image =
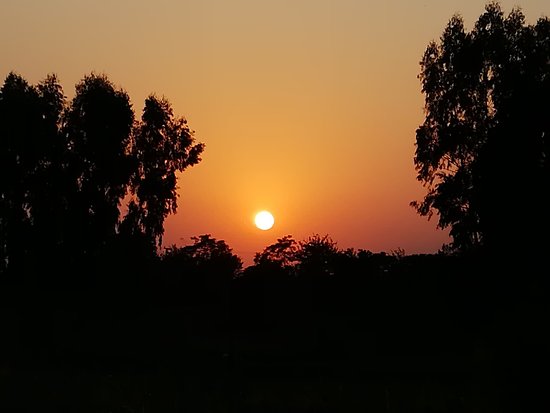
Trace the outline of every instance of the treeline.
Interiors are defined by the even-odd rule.
[[[540,322],[540,317],[517,320],[515,312],[520,307],[523,314],[532,315],[521,288],[510,289],[500,273],[492,275],[489,261],[484,267],[478,258],[444,254],[406,255],[400,250],[388,253],[339,249],[330,237],[315,235],[299,242],[287,235],[257,254],[253,265],[243,269],[241,261],[225,242],[202,234],[188,246],[168,248],[137,271],[111,267],[96,271],[75,272],[76,283],[63,283],[60,288],[48,288],[50,283],[1,285],[0,293],[0,319],[5,337],[0,346],[0,365],[6,366],[0,380],[0,406],[6,409],[34,409],[43,405],[82,411],[142,410],[245,411],[357,411],[367,408],[382,412],[387,404],[403,407],[396,411],[469,411],[506,403],[499,390],[516,389],[519,382],[513,372],[498,370],[503,359],[512,364],[525,357],[531,361],[544,341],[516,350],[516,337],[508,329]],[[485,371],[499,376],[483,377]]]
[[[103,75],[89,74],[76,85],[74,97],[68,101],[56,76],[50,75],[34,86],[18,74],[9,73],[0,89],[0,273],[3,282],[37,287],[72,288],[99,286],[103,289],[184,284],[195,278],[225,286],[231,279],[261,277],[327,277],[353,272],[386,271],[405,254],[401,250],[390,254],[338,249],[330,237],[316,235],[299,242],[288,235],[256,254],[253,266],[243,270],[242,261],[223,240],[217,240],[208,235],[200,235],[190,246],[161,248],[165,217],[177,210],[177,174],[199,162],[205,144],[195,142],[194,134],[185,119],[174,115],[170,103],[151,94],[145,101],[141,116],[137,118],[127,93]]]
[[[204,145],[195,141],[194,136],[185,119],[174,115],[170,104],[166,99],[150,95],[145,101],[141,117],[137,119],[128,94],[116,86],[104,75],[89,74],[76,85],[74,98],[68,101],[56,76],[50,75],[36,85],[31,85],[19,74],[9,73],[0,90],[0,273],[42,276],[44,272],[69,274],[109,265],[117,260],[131,266],[131,257],[154,256],[162,241],[164,219],[177,209],[177,174],[200,161]]]

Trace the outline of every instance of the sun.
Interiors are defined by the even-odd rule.
[[[266,211],[262,211],[258,213],[257,213],[255,217],[255,223],[256,227],[262,230],[268,230],[272,228],[274,224],[274,218],[272,214],[270,212]]]

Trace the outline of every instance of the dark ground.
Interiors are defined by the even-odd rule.
[[[199,290],[154,288],[68,290],[4,286],[1,299],[0,411],[6,412],[320,412],[487,412],[545,410],[548,376],[546,367],[548,304],[545,287],[514,273],[515,278],[494,277],[489,267],[431,258],[409,258],[389,272],[309,279],[240,278],[223,288],[203,287]]]

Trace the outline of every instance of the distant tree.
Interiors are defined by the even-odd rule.
[[[397,257],[405,258],[404,251],[399,249],[398,255],[396,256],[392,253],[381,252],[375,253],[369,250],[359,250],[357,255],[359,267],[363,273],[374,274],[386,273],[398,259]]]
[[[192,237],[193,244],[181,247],[173,246],[167,248],[162,256],[162,261],[169,266],[170,270],[179,273],[183,276],[199,275],[202,276],[210,276],[220,279],[229,280],[237,276],[242,268],[242,261],[223,240],[217,240],[209,234]]]
[[[452,17],[438,42],[429,43],[422,59],[420,78],[425,99],[425,121],[416,131],[416,151],[414,160],[419,180],[428,188],[424,200],[411,202],[420,215],[431,217],[434,212],[438,215],[440,228],[450,228],[452,247],[462,251],[482,246],[494,247],[525,245],[525,239],[538,228],[548,228],[549,153],[550,115],[550,19],[541,17],[535,25],[526,25],[524,16],[519,9],[514,9],[506,18],[497,2],[487,5],[471,32],[466,31],[461,16]]]
[[[321,236],[316,234],[300,242],[296,255],[299,273],[305,275],[333,275],[335,270],[335,263],[340,253],[335,242],[327,235]]]
[[[406,255],[406,253],[404,249],[400,247],[395,248],[397,249],[392,249],[389,254],[397,260],[402,260]]]
[[[291,235],[287,235],[282,238],[278,239],[277,242],[266,247],[264,249],[261,253],[256,253],[254,259],[255,265],[264,266],[274,266],[280,269],[289,270],[295,266],[297,261],[296,255],[298,250],[298,243],[293,239]]]

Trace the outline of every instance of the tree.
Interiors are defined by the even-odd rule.
[[[193,244],[181,247],[174,246],[168,247],[162,257],[165,266],[168,266],[170,271],[174,271],[180,273],[184,276],[189,275],[210,276],[216,279],[229,280],[237,276],[242,268],[242,261],[238,256],[233,253],[231,249],[224,240],[217,240],[209,234],[205,234],[197,237],[192,237]]]
[[[63,214],[63,203],[60,195],[61,159],[64,148],[61,142],[61,135],[59,131],[65,100],[62,89],[54,75],[47,76],[44,81],[35,86],[31,85],[20,76],[12,72],[6,78],[0,92],[0,271],[8,267],[29,266],[25,256],[43,249],[50,251],[59,241],[58,220]]]
[[[67,110],[65,117],[64,132],[67,139],[68,154],[65,160],[67,166],[66,171],[70,178],[72,187],[68,189],[70,223],[67,227],[68,240],[84,254],[89,254],[99,249],[107,241],[115,236],[120,216],[119,208],[128,188],[135,165],[129,152],[134,115],[127,93],[115,87],[104,75],[90,74],[76,85],[76,93]]]
[[[177,172],[182,172],[189,167],[194,165],[201,161],[200,156],[204,149],[204,144],[200,143],[194,144],[194,132],[190,130],[186,120],[180,117],[174,117],[170,103],[165,99],[160,99],[152,95],[146,99],[141,122],[135,130],[132,153],[137,161],[137,167],[133,174],[131,190],[136,197],[130,201],[127,221],[132,231],[143,233],[153,246],[161,246],[164,230],[164,220],[171,213],[175,213],[177,209]]]
[[[274,266],[280,269],[287,270],[291,270],[296,264],[296,256],[298,248],[297,242],[293,239],[291,234],[277,240],[277,242],[266,247],[264,249],[261,253],[256,253],[254,259],[255,266]]]
[[[55,75],[50,75],[37,85],[31,85],[19,75],[10,72],[0,90],[0,271],[45,271],[45,260],[58,272],[61,261],[83,264],[82,259],[99,264],[99,256],[111,260],[113,251],[129,251],[135,247],[149,257],[156,254],[162,238],[164,219],[177,209],[177,173],[199,162],[204,145],[194,143],[194,137],[185,120],[174,116],[169,101],[151,96],[146,100],[142,120],[136,121],[128,94],[116,86],[104,75],[92,74],[84,77],[76,86],[74,98],[68,103]],[[130,201],[125,215],[121,203],[128,197]]]
[[[42,116],[43,132],[39,143],[36,147],[40,148],[41,157],[36,171],[34,185],[30,190],[31,212],[37,235],[37,240],[42,248],[48,242],[55,244],[62,242],[60,227],[63,217],[67,210],[66,194],[68,182],[65,177],[64,169],[64,158],[67,154],[66,140],[61,130],[66,102],[63,90],[56,76],[51,74],[38,84],[37,88],[40,100],[40,112]]]
[[[296,257],[300,274],[307,275],[333,275],[335,271],[335,262],[339,254],[339,251],[335,242],[327,235],[321,236],[316,234],[303,241],[300,241]]]
[[[461,16],[452,17],[438,42],[429,43],[422,59],[420,78],[425,99],[425,121],[416,131],[416,151],[414,160],[419,180],[428,188],[424,200],[411,203],[420,215],[430,218],[434,212],[439,216],[439,228],[450,228],[453,248],[463,251],[482,246],[496,248],[529,236],[528,232],[542,225],[548,225],[548,204],[546,200],[549,186],[548,144],[550,109],[550,19],[541,17],[535,25],[526,25],[524,16],[519,9],[514,9],[506,18],[497,2],[487,5],[471,32],[466,32]]]

